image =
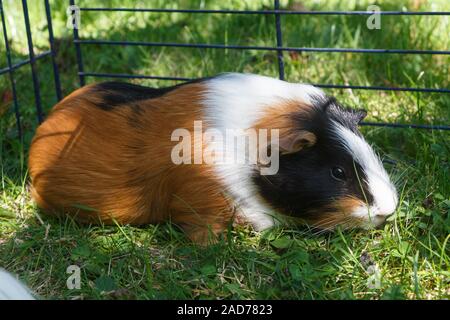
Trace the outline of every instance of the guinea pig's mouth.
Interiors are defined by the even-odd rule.
[[[359,221],[359,227],[367,230],[382,227],[386,222],[387,217],[388,217],[395,212],[395,208],[387,212],[379,209],[375,206],[369,206],[365,204],[361,204],[361,205],[352,211],[350,215],[355,219]]]
[[[386,224],[386,217],[374,216],[376,217],[371,217],[366,219],[364,218],[354,218],[360,221],[359,222],[356,227],[359,228],[366,230],[376,229],[380,228]]]
[[[326,231],[334,231],[338,226],[344,229],[356,229],[358,228],[367,230],[379,228],[385,224],[387,217],[391,215],[394,211],[390,212],[382,212],[375,207],[366,205],[365,203],[357,199],[351,198],[343,199],[333,204],[335,205],[323,208],[321,212],[316,212],[303,220],[307,225],[315,229]]]
[[[346,215],[348,217],[339,219],[335,217],[330,216],[312,220],[308,219],[304,220],[308,226],[313,229],[319,230],[323,232],[329,231],[331,232],[335,230],[339,227],[345,230],[354,229],[363,229],[365,230],[378,229],[386,224],[386,218],[382,217],[375,217],[370,219],[353,217]]]

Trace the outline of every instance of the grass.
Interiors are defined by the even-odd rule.
[[[15,72],[24,132],[23,143],[18,139],[12,105],[8,98],[10,88],[7,76],[0,76],[0,149],[1,171],[0,200],[0,266],[18,274],[40,297],[47,299],[178,299],[182,298],[235,299],[450,299],[450,263],[448,246],[450,235],[450,134],[442,131],[433,131],[363,127],[364,134],[383,156],[395,161],[395,165],[386,164],[401,194],[399,208],[382,229],[367,231],[357,230],[316,235],[306,228],[280,227],[259,234],[242,227],[235,227],[229,240],[204,248],[191,245],[176,227],[166,224],[137,228],[129,226],[81,226],[70,220],[57,220],[43,216],[30,199],[26,164],[27,150],[37,124],[29,67],[25,66]],[[100,39],[267,45],[275,45],[274,18],[259,16],[83,12],[80,34],[84,38]],[[450,28],[448,17],[382,16],[381,30],[367,30],[364,16],[287,16],[282,18],[284,46],[384,48],[449,50]],[[284,53],[287,80],[303,82],[441,88],[449,88],[449,55],[393,55],[317,53]],[[85,70],[95,72],[110,72],[193,77],[212,75],[225,71],[249,72],[277,76],[276,53],[258,51],[96,46],[83,46]],[[449,94],[437,94],[343,90],[327,90],[349,105],[369,109],[369,121],[386,121],[406,123],[449,124]],[[51,1],[63,91],[65,95],[78,87],[76,63],[70,30],[65,29],[65,2]],[[27,57],[20,1],[5,1],[14,61]],[[159,1],[153,7],[263,9],[271,9],[272,1],[204,1],[186,0],[169,4]],[[281,1],[284,8],[304,7],[310,10],[365,10],[370,1]],[[48,49],[43,1],[29,1],[36,53]],[[381,10],[450,11],[448,1],[403,1],[378,1]],[[51,63],[46,59],[38,64],[43,106],[47,112],[56,102],[54,91]],[[68,265],[78,265],[81,269],[81,289],[67,289]],[[170,85],[173,81],[135,81],[155,86]],[[113,0],[111,6],[133,6],[132,2]],[[89,1],[90,7],[105,5],[100,1]],[[4,53],[0,57],[0,66],[6,66]]]

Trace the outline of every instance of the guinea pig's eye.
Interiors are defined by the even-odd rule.
[[[345,181],[346,179],[345,170],[340,167],[333,167],[331,170],[331,176],[335,179],[341,181]]]

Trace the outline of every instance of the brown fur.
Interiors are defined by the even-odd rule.
[[[351,216],[350,212],[351,212],[356,208],[365,204],[362,201],[358,199],[350,197],[345,197],[336,200],[328,208],[324,208],[319,212],[312,213],[310,218],[305,219],[308,223],[310,225],[314,227],[326,230],[330,230],[334,229],[338,224],[345,228],[354,227],[360,225],[363,221],[356,217]]]
[[[296,101],[285,100],[282,104],[268,108],[265,112],[265,114],[254,126],[255,129],[268,129],[269,142],[270,140],[270,130],[275,129],[279,129],[279,146],[281,154],[285,154],[294,153],[300,151],[302,148],[314,145],[316,141],[316,136],[311,132],[298,128],[298,126],[295,122],[295,118],[292,117],[292,114],[299,113],[307,113],[311,106],[304,104],[300,104]]]
[[[174,165],[170,158],[172,147],[177,143],[170,140],[172,131],[177,128],[186,128],[192,132],[194,120],[202,120],[203,116],[200,100],[203,89],[201,82],[185,85],[160,97],[132,103],[139,105],[139,116],[131,105],[119,106],[106,111],[94,105],[102,100],[92,86],[81,88],[56,105],[47,119],[37,130],[30,149],[29,168],[32,181],[32,194],[38,205],[50,214],[69,214],[84,222],[96,222],[99,218],[103,223],[140,224],[170,221],[181,226],[194,241],[203,242],[207,240],[209,229],[215,234],[223,232],[233,217],[233,207],[227,200],[220,182],[211,172],[212,168],[207,165]]]

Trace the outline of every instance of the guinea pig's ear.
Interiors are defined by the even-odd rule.
[[[367,115],[367,111],[363,109],[358,109],[353,111],[355,117],[355,121],[358,125]]]
[[[309,131],[303,130],[294,131],[282,134],[279,138],[279,149],[281,154],[291,154],[299,151],[305,148],[313,146],[316,142],[317,139],[315,134]]]

